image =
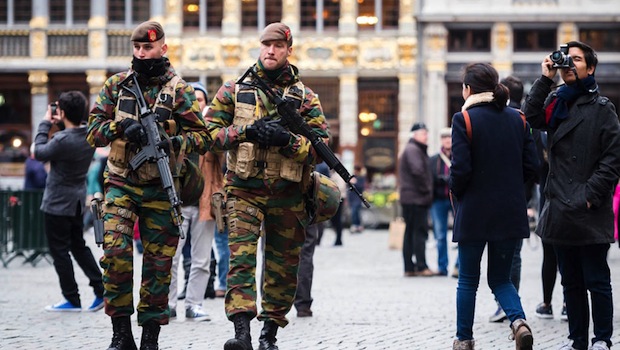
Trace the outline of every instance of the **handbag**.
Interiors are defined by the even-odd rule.
[[[402,250],[404,236],[406,225],[405,221],[402,217],[398,217],[394,219],[389,223],[388,236],[388,248],[392,250]]]

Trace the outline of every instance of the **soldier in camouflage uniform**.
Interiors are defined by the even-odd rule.
[[[263,224],[265,241],[262,306],[258,319],[265,322],[259,341],[259,350],[277,349],[275,336],[278,328],[286,326],[288,322],[285,316],[292,306],[296,289],[299,255],[305,236],[305,228],[308,223],[304,198],[312,168],[318,159],[309,139],[292,133],[279,124],[265,122],[281,118],[274,111],[274,107],[260,91],[250,86],[228,81],[219,90],[205,116],[205,121],[213,142],[212,148],[217,151],[228,150],[226,182],[230,259],[225,308],[228,319],[234,323],[235,338],[228,340],[224,346],[225,350],[251,350],[250,320],[257,315],[255,274],[256,270],[257,241]],[[262,32],[259,61],[252,67],[278,95],[293,100],[305,121],[327,142],[329,137],[327,124],[317,95],[300,81],[297,68],[288,63],[288,58],[292,52],[292,37],[289,27],[281,23],[271,23]]]
[[[205,153],[209,139],[193,89],[177,76],[168,59],[162,56],[167,52],[163,28],[158,22],[141,23],[134,31],[131,37],[134,57],[129,71],[115,74],[106,81],[90,114],[87,140],[92,146],[103,147],[110,144],[111,149],[106,169],[104,213],[104,255],[101,260],[104,286],[105,311],[112,319],[114,334],[108,350],[136,349],[131,329],[130,316],[134,312],[133,295],[133,239],[132,228],[138,219],[141,238],[144,248],[140,300],[137,306],[139,324],[143,329],[140,349],[158,349],[158,338],[160,326],[169,323],[168,297],[171,265],[179,237],[179,230],[173,223],[168,195],[163,189],[156,163],[145,163],[135,170],[130,170],[128,163],[139,150],[140,140],[144,134],[143,126],[139,122],[139,112],[135,97],[118,86],[131,74],[136,74],[146,102],[160,117],[159,130],[163,141],[159,146],[166,149],[172,164],[180,151]]]

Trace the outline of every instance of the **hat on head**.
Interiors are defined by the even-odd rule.
[[[451,128],[447,127],[440,129],[440,137],[447,137],[451,136]]]
[[[159,40],[164,37],[164,32],[163,28],[159,22],[153,21],[147,21],[140,24],[133,32],[131,36],[131,41],[138,42],[154,42]]]
[[[265,27],[262,34],[260,38],[260,42],[263,43],[268,41],[283,40],[287,42],[288,46],[292,46],[293,40],[290,28],[286,25],[280,22],[274,22]]]
[[[190,85],[195,89],[193,90],[198,90],[204,93],[205,99],[208,99],[208,94],[204,85],[199,82],[190,82],[189,85]]]
[[[427,129],[426,125],[422,122],[418,122],[414,123],[411,129],[412,132],[423,129],[426,130],[428,130]]]

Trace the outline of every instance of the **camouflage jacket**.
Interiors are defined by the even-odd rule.
[[[248,141],[246,137],[246,126],[233,125],[236,98],[235,93],[236,80],[231,80],[226,82],[220,87],[205,116],[205,122],[212,141],[212,151],[219,152],[234,149],[242,142]],[[314,131],[327,142],[329,141],[328,125],[322,110],[318,95],[305,85],[305,98],[299,110],[300,114]],[[279,154],[303,164],[312,165],[316,163],[318,157],[309,140],[305,137],[294,133],[289,144],[280,148]],[[282,95],[285,87],[299,82],[298,69],[288,63],[282,74],[274,80],[270,80],[260,68],[260,64],[256,64],[257,73],[278,95]],[[232,174],[227,175],[227,186],[247,188],[259,188],[265,185],[261,172],[254,178],[243,180]],[[281,179],[274,184],[266,184],[273,188],[284,188],[291,184]],[[257,101],[258,107],[262,109],[264,115],[268,115],[265,107],[261,100]]]
[[[103,147],[109,144],[114,140],[123,136],[123,133],[114,121],[120,89],[119,83],[125,79],[132,70],[115,74],[106,81],[98,96],[95,104],[90,113],[89,118],[87,141],[94,147]],[[203,154],[208,150],[210,140],[192,87],[180,79],[175,89],[176,93],[172,116],[177,126],[177,135],[181,135],[181,130],[186,134],[182,139],[185,144],[186,153],[197,152]],[[140,82],[146,103],[150,106],[154,105],[156,99],[162,87],[177,74],[166,58],[167,72],[162,76]]]

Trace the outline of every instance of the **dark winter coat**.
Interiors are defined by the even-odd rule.
[[[542,238],[545,243],[563,245],[578,245],[614,243],[612,200],[614,189],[620,173],[620,126],[614,105],[606,98],[600,96],[596,91],[580,97],[569,107],[569,117],[555,129],[548,128],[545,122],[545,108],[556,94],[550,94],[553,81],[544,76],[535,82],[525,103],[523,110],[533,127],[548,130],[549,164],[549,171],[545,188],[545,202],[536,231]],[[587,202],[591,203],[591,208],[587,208]]]
[[[518,112],[512,108],[505,108],[501,111],[488,102],[473,105],[468,108],[472,128],[472,141],[467,136],[463,113],[459,112],[453,115],[452,134],[452,162],[449,183],[455,209],[455,217],[453,242],[495,241],[529,237],[529,230],[524,182],[535,176],[538,169],[538,161],[534,144],[529,125],[525,125]]]
[[[429,164],[429,158],[427,152],[427,146],[410,139],[402,153],[399,162],[399,198],[401,204],[409,205],[411,204],[423,206],[431,206],[433,198],[432,193],[433,187],[432,176]]]

